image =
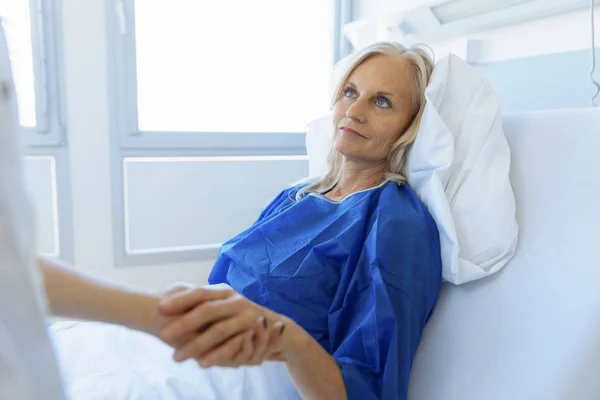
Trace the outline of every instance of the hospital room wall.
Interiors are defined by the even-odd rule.
[[[499,95],[504,112],[512,112],[551,109],[587,107],[594,90],[588,78],[589,71],[591,67],[590,39],[590,17],[589,10],[584,9],[572,13],[541,19],[527,23],[478,33],[441,43],[432,43],[433,47],[443,49],[437,54],[442,54],[449,46],[463,50],[459,55],[465,58],[474,66],[482,71]],[[400,0],[355,0],[353,19],[361,19],[380,18],[391,12],[396,12],[409,4]],[[600,43],[600,29],[596,29],[596,43]],[[600,8],[595,13],[596,21],[600,20]],[[600,80],[600,74],[598,70],[595,77]]]
[[[545,55],[527,58],[487,63],[473,65],[482,70],[500,97],[504,112],[530,111],[537,110],[575,108],[588,107],[590,99],[595,90],[588,79],[591,60],[590,51],[582,50],[578,51]]]
[[[70,193],[59,193],[59,197],[69,196],[71,205],[73,256],[76,266],[97,276],[145,288],[158,289],[175,281],[205,284],[214,259],[199,257],[193,261],[165,262],[150,261],[139,265],[117,265],[115,240],[119,227],[112,213],[118,203],[127,201],[114,174],[115,161],[114,154],[119,151],[111,127],[111,102],[109,91],[109,58],[107,48],[106,2],[102,0],[86,0],[83,7],[80,0],[62,0],[62,55],[64,59],[65,88],[68,142],[65,154],[68,159]],[[256,218],[260,210],[282,186],[295,180],[307,172],[307,161],[271,162],[238,165],[222,164],[222,168],[197,160],[182,163],[176,154],[170,154],[177,162],[135,163],[128,170],[128,206],[131,213],[130,227],[132,244],[155,246],[174,244],[198,243],[199,237],[209,242],[213,231],[237,232]],[[29,172],[29,185],[44,202],[48,195],[48,173],[44,164],[38,162]],[[52,234],[46,214],[42,222],[42,247],[48,247],[51,242],[45,235]],[[226,209],[228,202],[223,200],[222,192],[236,195],[239,207]],[[243,184],[229,190],[226,181],[237,172]],[[201,181],[198,173],[210,178]],[[161,182],[169,187],[157,188]],[[202,223],[202,217],[213,218]],[[169,221],[170,215],[180,219]]]

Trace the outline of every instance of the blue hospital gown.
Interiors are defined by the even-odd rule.
[[[263,211],[255,224],[223,245],[209,278],[211,284],[226,283],[249,299],[274,311],[292,318],[329,352],[339,364],[349,399],[407,399],[409,371],[424,327],[435,305],[441,285],[441,266],[439,236],[434,220],[409,186],[388,182],[377,187],[353,194],[338,203],[318,194],[307,195],[297,202],[293,200],[300,187],[286,189]]]

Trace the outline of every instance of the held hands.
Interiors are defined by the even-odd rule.
[[[282,343],[286,325],[281,321],[283,317],[248,300],[225,284],[208,287],[175,286],[169,290],[159,303],[162,321],[159,336],[163,341],[176,349],[174,356],[175,361],[181,362],[191,358],[196,360],[202,368],[217,366],[238,367],[244,365],[257,365],[266,360],[284,361]]]

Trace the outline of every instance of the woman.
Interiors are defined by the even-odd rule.
[[[45,266],[50,301],[66,314],[118,323],[155,334],[176,349],[175,361],[196,358],[202,367],[252,365],[268,360],[284,360],[289,374],[302,397],[310,399],[406,399],[409,371],[425,324],[436,303],[441,281],[441,265],[438,232],[433,220],[422,203],[406,183],[403,173],[408,150],[415,139],[425,102],[424,92],[433,68],[430,57],[421,49],[406,49],[397,43],[378,43],[349,56],[338,65],[338,81],[332,101],[334,138],[328,161],[329,169],[324,176],[285,190],[264,210],[254,225],[223,245],[209,279],[215,287],[179,289],[161,300],[159,315],[155,296],[110,289],[113,301],[103,302],[105,287],[95,293],[91,282],[83,298],[78,288],[66,296],[62,288],[84,286],[87,278],[74,276],[68,271]],[[78,309],[71,298],[81,298]],[[128,303],[131,310],[119,308]]]
[[[175,358],[179,361],[199,356],[203,367],[231,363],[243,339],[239,333],[248,329],[253,321],[244,314],[249,310],[265,315],[268,326],[284,320],[284,332],[277,344],[269,346],[262,358],[284,359],[291,376],[303,397],[314,399],[359,398],[406,398],[410,366],[424,326],[436,302],[441,282],[441,266],[438,233],[433,220],[415,194],[407,185],[403,172],[408,148],[414,142],[425,101],[424,94],[433,66],[426,53],[418,49],[406,50],[398,44],[380,43],[352,55],[342,64],[343,71],[333,99],[334,142],[329,157],[329,170],[324,177],[283,191],[264,211],[252,227],[224,244],[209,279],[210,284],[224,283],[232,287],[220,290],[197,289],[180,292],[162,302],[163,313],[174,314],[196,308],[167,325],[160,335],[167,343],[176,344],[186,336],[209,325],[205,333],[178,347]],[[225,337],[231,340],[210,353]]]

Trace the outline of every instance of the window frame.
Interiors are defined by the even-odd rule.
[[[58,27],[62,26],[62,0],[28,0],[30,9],[31,47],[33,65],[36,124],[32,127],[20,126],[23,162],[30,157],[52,157],[53,194],[57,215],[54,220],[57,245],[52,254],[44,254],[48,257],[59,259],[73,263],[73,239],[69,159],[67,143],[66,118],[66,108],[62,32]]]
[[[65,147],[67,143],[65,123],[66,119],[64,113],[66,106],[63,94],[64,82],[62,74],[63,69],[61,57],[62,53],[62,43],[58,40],[59,33],[56,28],[60,26],[61,14],[60,0],[28,0],[30,5],[30,15],[35,98],[36,112],[36,125],[32,127],[22,127],[25,135],[24,143],[29,148]]]
[[[110,12],[109,31],[112,35],[110,40],[114,56],[113,60],[115,73],[111,80],[114,84],[115,90],[114,98],[118,106],[115,111],[116,125],[118,132],[119,147],[126,149],[184,149],[197,148],[230,151],[251,155],[256,154],[305,155],[305,132],[218,132],[196,131],[180,132],[158,131],[139,131],[138,126],[135,31],[135,0],[111,0],[114,7]],[[333,35],[334,45],[334,62],[349,51],[349,43],[342,37],[341,28],[351,17],[351,0],[335,0],[335,18]]]
[[[162,263],[174,263],[215,259],[221,244],[200,245],[190,250],[157,251],[138,254],[128,252],[126,246],[127,229],[125,215],[126,211],[125,198],[124,162],[127,157],[170,156],[306,156],[305,132],[188,132],[142,131],[138,130],[135,27],[135,15],[134,0],[109,0],[107,4],[107,24],[109,75],[110,122],[111,138],[111,174],[113,185],[112,195],[113,237],[114,262],[116,267],[126,267]],[[342,27],[352,19],[352,0],[333,0],[335,17],[333,37],[334,45],[334,64],[351,51],[351,46],[342,33]]]
[[[36,127],[22,127],[25,136],[24,140],[24,157],[48,156],[54,158],[55,198],[58,216],[56,221],[57,227],[58,254],[53,254],[48,256],[72,263],[74,258],[73,239],[71,188],[68,140],[66,124],[66,110],[64,53],[62,35],[62,0],[28,0],[30,4],[30,14],[32,41],[32,52],[34,67],[34,81],[36,108]]]
[[[45,255],[50,257],[73,263],[74,257],[73,240],[72,205],[70,185],[70,173],[68,152],[68,148],[64,147],[53,147],[49,148],[39,147],[31,147],[25,150],[24,157],[50,157],[54,158],[55,198],[58,217],[56,221],[57,225],[56,230],[59,236],[55,239],[58,241],[58,254]]]

